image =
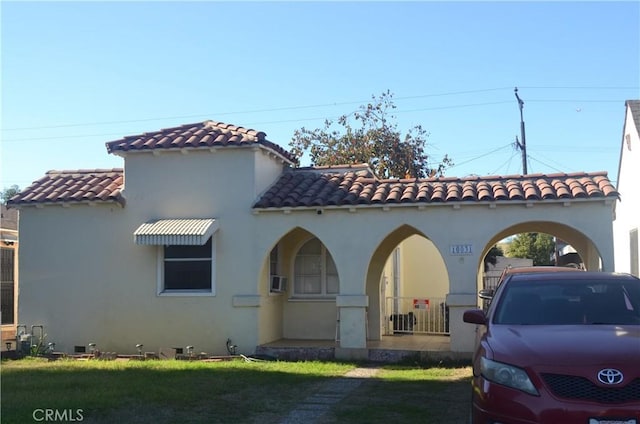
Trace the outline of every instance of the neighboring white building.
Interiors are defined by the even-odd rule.
[[[640,128],[640,100],[627,100],[625,104],[626,110],[621,144],[617,183],[617,189],[620,194],[620,198],[615,206],[614,234],[615,252],[615,271],[633,274],[640,277],[639,253],[640,247],[639,241],[640,217],[640,138],[639,134]]]
[[[484,284],[484,288],[495,288],[505,268],[524,267],[533,266],[533,259],[497,256],[495,265],[491,264],[488,264],[484,276],[485,281]]]
[[[390,315],[409,313],[399,305],[401,297],[410,299],[409,308],[436,311],[447,316],[451,352],[471,353],[475,327],[462,322],[463,311],[478,305],[477,290],[482,285],[483,259],[490,248],[505,237],[522,232],[545,232],[566,240],[579,251],[588,269],[613,270],[612,207],[618,194],[604,172],[523,176],[378,180],[366,165],[292,169],[294,158],[278,145],[267,140],[265,133],[209,121],[127,137],[106,144],[108,152],[123,157],[124,169],[102,170],[50,171],[9,202],[20,210],[20,322],[26,325],[44,325],[48,338],[56,343],[56,349],[71,353],[95,342],[102,351],[133,353],[138,342],[147,350],[193,345],[197,351],[226,355],[226,341],[231,338],[239,353],[252,354],[260,345],[279,340],[336,340],[335,357],[343,359],[367,359],[369,342],[386,337]]]

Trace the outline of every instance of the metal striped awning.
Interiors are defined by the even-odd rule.
[[[150,221],[142,224],[134,231],[134,239],[136,244],[141,245],[204,245],[207,241],[218,229],[218,222],[212,218],[206,219],[163,219]]]

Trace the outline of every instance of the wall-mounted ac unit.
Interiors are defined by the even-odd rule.
[[[270,291],[273,292],[280,293],[286,291],[286,288],[287,278],[283,276],[273,275],[271,276],[271,280]]]

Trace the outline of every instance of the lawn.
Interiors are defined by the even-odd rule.
[[[279,423],[301,402],[359,365],[350,363],[326,362],[247,362],[240,360],[218,362],[178,361],[87,361],[67,360],[49,361],[29,358],[17,361],[3,361],[0,371],[1,383],[1,420],[3,424],[45,421],[47,412],[54,418],[65,418],[67,422],[102,423]],[[432,367],[421,364],[407,365],[380,365],[380,371],[348,394],[320,419],[320,423],[369,423],[408,422],[462,424],[468,415],[470,368],[462,366]]]

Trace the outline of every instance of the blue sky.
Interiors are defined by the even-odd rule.
[[[512,145],[520,132],[520,114],[513,90],[517,85],[523,104],[530,172],[608,171],[612,181],[616,179],[626,99],[640,99],[640,2],[355,2],[175,2],[1,2],[1,156],[0,189],[15,184],[24,188],[49,170],[122,167],[122,159],[108,154],[104,143],[129,135],[210,119],[265,131],[270,140],[287,147],[296,128],[319,128],[325,119],[351,112],[374,96],[389,89],[395,96],[397,122],[403,131],[419,123],[430,133],[428,152],[437,160],[448,154],[456,164],[446,172],[448,176],[515,174],[522,172],[521,155]]]

